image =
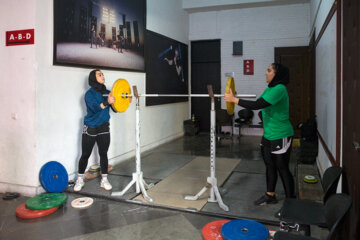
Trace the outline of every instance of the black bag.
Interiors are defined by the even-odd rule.
[[[298,127],[301,131],[301,139],[302,139],[306,141],[312,141],[317,140],[317,127],[316,116],[312,116],[314,117],[310,117],[305,123],[300,123],[299,122]]]
[[[316,160],[316,158],[318,154],[318,144],[317,127],[316,116],[313,116],[308,119],[305,123],[302,123],[298,124],[298,128],[301,130],[300,149],[300,162],[306,164],[313,164]]]
[[[318,155],[318,141],[316,140],[312,141],[308,141],[301,139],[300,140],[300,162],[304,164],[311,164],[315,163],[317,155]]]
[[[194,136],[198,134],[200,129],[199,122],[200,121],[194,120],[195,121],[190,120],[186,120],[183,122],[185,134],[187,136]]]

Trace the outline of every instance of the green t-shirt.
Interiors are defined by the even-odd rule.
[[[261,97],[267,102],[272,105],[263,109],[262,108],[262,113],[264,132],[264,137],[269,140],[274,140],[281,139],[286,137],[293,136],[293,128],[289,120],[289,99],[288,94],[286,88],[283,84],[278,84],[277,86],[271,87],[266,88]]]

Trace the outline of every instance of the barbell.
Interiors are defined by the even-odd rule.
[[[117,112],[125,112],[130,104],[130,97],[132,97],[131,89],[130,85],[127,80],[123,79],[117,79],[113,85],[110,94],[115,97],[115,101],[112,105],[113,109]],[[210,94],[138,94],[137,97],[210,97]],[[247,98],[254,98],[257,96],[253,94],[241,94],[237,95],[235,89],[234,77],[228,77],[225,92],[226,94],[230,93],[230,89],[236,97]],[[233,103],[226,102],[227,109],[228,115],[234,115],[234,110],[235,104]],[[223,97],[225,94],[213,94],[214,97]]]

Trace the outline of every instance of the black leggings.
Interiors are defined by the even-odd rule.
[[[82,137],[82,155],[79,161],[79,174],[83,174],[84,173],[88,163],[88,160],[90,156],[95,143],[96,142],[98,146],[98,150],[100,157],[101,174],[107,174],[108,172],[108,160],[107,153],[110,143],[110,133],[105,133],[94,136],[91,136],[83,132]]]
[[[275,192],[275,189],[277,181],[277,176],[278,178],[277,171],[278,171],[283,183],[284,188],[286,197],[290,198],[294,197],[294,182],[293,177],[289,169],[289,164],[291,149],[291,144],[285,153],[281,154],[275,154],[271,153],[271,146],[261,145],[261,151],[266,167],[267,192]]]

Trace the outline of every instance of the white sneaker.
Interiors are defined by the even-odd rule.
[[[103,178],[101,181],[101,187],[108,191],[112,189],[112,186],[109,182],[107,178]]]
[[[76,181],[74,188],[74,189],[75,192],[79,192],[81,190],[85,183],[84,182],[83,178],[79,177]]]

